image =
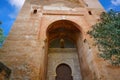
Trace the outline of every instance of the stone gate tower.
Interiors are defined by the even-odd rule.
[[[100,4],[98,0],[26,0],[17,18],[7,39],[4,44],[2,49],[0,49],[0,61],[2,62],[10,68],[12,72],[9,78],[11,80],[118,80],[120,79],[118,69],[113,69],[110,65],[108,68],[108,64],[97,56],[98,54],[97,47],[93,46],[93,42],[90,37],[87,33],[88,30],[90,30],[92,25],[99,21],[99,16],[104,10]],[[113,74],[114,70],[116,73]]]

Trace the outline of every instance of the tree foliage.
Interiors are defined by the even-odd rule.
[[[102,13],[101,16],[101,21],[93,26],[92,30],[88,32],[92,37],[94,37],[95,40],[97,45],[98,45],[98,48],[100,52],[100,56],[106,60],[108,60],[111,64],[115,65],[119,65],[120,67],[120,14],[116,13],[115,12],[111,10],[112,11],[110,11],[107,13]]]
[[[3,36],[3,31],[0,27],[0,47],[1,46],[5,38],[4,34]],[[2,22],[0,20],[0,25],[1,27]]]

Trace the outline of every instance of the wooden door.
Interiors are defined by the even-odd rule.
[[[68,65],[64,64],[60,64],[57,68],[56,70],[57,76],[56,75],[56,80],[73,80],[72,76],[70,75],[72,74],[71,69]]]

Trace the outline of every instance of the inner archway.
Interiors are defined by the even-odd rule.
[[[82,36],[81,28],[75,23],[71,21],[67,20],[59,20],[54,22],[48,26],[47,32],[46,35],[47,33],[48,51],[48,61],[47,76],[47,80],[82,80],[81,72],[80,67],[78,54],[77,49],[77,42]],[[66,77],[64,78],[65,73],[66,74],[68,74],[69,77]],[[68,64],[69,65],[61,64],[64,63]],[[65,71],[66,71],[67,69],[68,73],[64,72]],[[62,78],[64,79],[60,79],[61,78]],[[57,66],[57,70],[56,68]],[[59,65],[60,64],[62,65]]]
[[[73,80],[72,76],[72,72],[70,66],[66,64],[63,63],[63,64],[58,65],[56,69],[56,73],[57,75],[55,80]]]

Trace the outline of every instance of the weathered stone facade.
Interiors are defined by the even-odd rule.
[[[3,46],[0,50],[0,61],[10,68],[12,71],[10,78],[10,80],[52,80],[47,78],[47,74],[49,77],[49,68],[55,71],[54,72],[53,76],[56,76],[55,70],[56,66],[62,63],[64,63],[68,64],[71,68],[73,79],[74,80],[79,80],[77,79],[86,80],[118,80],[120,79],[119,72],[120,74],[120,69],[119,67],[115,67],[109,64],[98,56],[98,52],[97,47],[93,45],[95,43],[94,42],[87,33],[88,30],[90,30],[92,25],[99,21],[99,16],[104,10],[100,4],[98,0],[26,0],[16,20],[8,37]],[[74,43],[75,47],[71,47],[67,46],[69,48],[63,47],[65,48],[55,48],[51,49],[50,46],[51,46],[51,42],[58,38],[59,39],[64,39],[62,40],[68,39],[72,42]],[[73,70],[74,66],[76,66],[76,70]],[[60,55],[54,52],[55,51],[61,54]],[[53,62],[54,58],[56,59],[55,63]],[[79,78],[75,77],[79,74]],[[59,59],[63,59],[62,58],[64,59],[59,61]],[[51,65],[53,63],[56,65]],[[51,53],[52,59],[50,56]],[[67,53],[65,52],[67,49]],[[71,50],[73,50],[73,54],[72,52]],[[62,55],[65,54],[64,56]]]

